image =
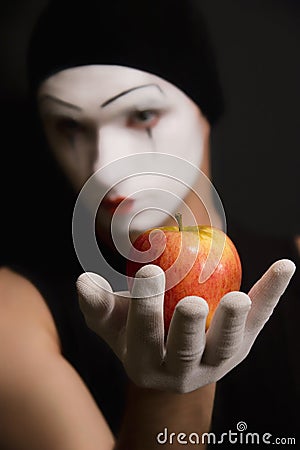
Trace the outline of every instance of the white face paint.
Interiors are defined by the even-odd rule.
[[[133,201],[125,202],[124,208],[119,208],[120,220],[114,220],[115,226],[121,230],[125,215],[135,216],[131,224],[131,230],[138,232],[166,221],[167,215],[161,212],[139,212],[150,207],[164,210],[169,214],[175,214],[180,199],[184,199],[196,181],[194,170],[186,186],[168,176],[154,175],[125,177],[124,166],[120,172],[120,182],[116,183],[118,175],[114,161],[132,155],[151,152],[168,154],[184,159],[200,169],[204,151],[204,144],[208,123],[196,105],[180,90],[168,82],[154,75],[131,68],[116,66],[92,65],[73,68],[64,70],[46,79],[41,85],[38,92],[39,109],[47,139],[59,163],[78,193],[89,178],[97,171],[108,165],[112,170],[105,170],[105,179],[101,178],[101,169],[99,173],[99,185],[106,193],[100,217],[102,226],[109,224],[112,216],[120,202],[129,197]],[[172,194],[169,198],[161,194],[161,189]],[[157,168],[160,173],[164,173],[164,169],[161,165]],[[184,174],[184,179],[188,179],[188,174]]]

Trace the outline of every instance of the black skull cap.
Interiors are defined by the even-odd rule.
[[[196,3],[186,0],[86,0],[82,1],[58,0],[50,1],[38,17],[31,35],[27,55],[28,82],[30,95],[35,95],[40,83],[52,75],[62,70],[78,66],[100,64],[125,66],[152,73],[175,85],[185,93],[195,102],[211,124],[216,123],[223,111],[223,99],[214,54],[205,22]]]

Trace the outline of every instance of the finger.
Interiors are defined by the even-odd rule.
[[[287,259],[283,259],[275,262],[251,289],[249,295],[252,301],[252,307],[248,317],[246,326],[248,332],[256,334],[260,331],[271,315],[280,298],[286,289],[295,271],[296,266],[293,262]]]
[[[199,366],[205,345],[205,328],[207,315],[209,310],[207,302],[202,298],[195,296],[188,296],[183,299],[177,304],[171,321],[167,339],[166,347],[165,366],[167,371],[171,373],[178,373],[182,374]]]
[[[155,265],[146,265],[136,273],[131,293],[132,297],[129,307],[127,325],[127,358],[133,364],[137,363],[142,365],[144,363],[157,361],[161,360],[163,352],[163,339],[164,335],[163,314],[163,302],[164,296],[165,276],[163,270],[159,267]]]
[[[223,296],[215,312],[207,333],[207,341],[205,351],[202,360],[205,364],[216,366],[229,359],[237,353],[243,341],[245,324],[251,305],[251,301],[248,295],[242,292],[234,291]]]
[[[80,275],[77,280],[76,284],[79,300],[79,305],[89,327],[99,332],[101,327],[105,325],[109,326],[111,329],[110,331],[118,332],[126,324],[129,299],[130,294],[126,291],[114,294],[110,285],[106,279],[95,273],[87,272]]]

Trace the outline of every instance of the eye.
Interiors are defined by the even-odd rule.
[[[153,110],[142,110],[138,111],[138,110],[131,113],[128,120],[128,126],[135,128],[143,129],[147,129],[151,128],[155,126],[159,120],[160,116],[160,112]]]
[[[59,133],[65,134],[69,134],[81,131],[83,130],[83,126],[77,121],[71,118],[61,118],[56,121],[55,126],[55,127]]]

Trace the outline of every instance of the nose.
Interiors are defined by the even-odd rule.
[[[128,160],[126,162],[126,157],[138,152],[136,135],[128,130],[117,126],[112,126],[108,125],[100,127],[98,131],[96,149],[95,147],[96,157],[94,160],[93,172],[95,175],[95,180],[99,189],[103,189],[103,192],[112,192],[117,193],[121,182],[127,178],[131,170],[132,162]]]
[[[106,125],[99,128],[97,136],[96,149],[96,156],[94,164],[94,172],[108,165],[112,164],[112,171],[113,169],[113,162],[128,155],[132,154],[133,150],[132,145],[132,141],[128,135],[128,133],[126,133],[120,128],[118,129],[114,126]]]

